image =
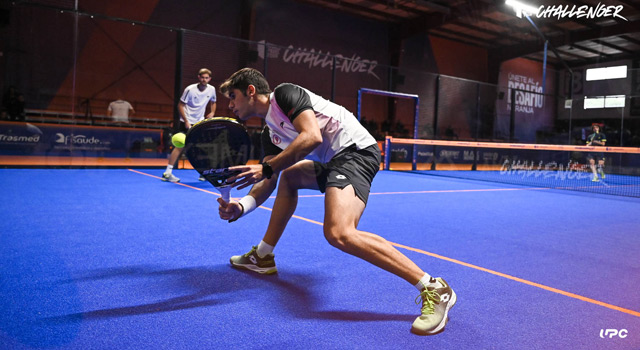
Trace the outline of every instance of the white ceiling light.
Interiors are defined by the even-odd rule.
[[[506,0],[506,4],[510,6],[515,10],[516,14],[519,18],[522,18],[522,14],[529,15],[535,15],[538,13],[539,7],[537,7],[527,4],[521,2],[516,0]]]

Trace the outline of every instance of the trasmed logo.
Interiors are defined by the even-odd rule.
[[[616,337],[622,338],[626,338],[628,335],[628,330],[626,329],[619,329],[621,330],[615,329],[601,329],[600,332],[600,338],[608,338],[610,339]]]

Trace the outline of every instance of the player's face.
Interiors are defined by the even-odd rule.
[[[229,100],[229,107],[237,117],[241,120],[245,121],[251,117],[253,113],[251,109],[251,98],[249,95],[245,95],[241,90],[237,89],[233,89],[228,96]]]
[[[600,129],[599,126],[595,125],[593,126],[593,130],[595,133],[599,133]]]
[[[202,75],[198,75],[198,79],[200,84],[203,85],[207,85],[211,79],[210,75],[208,74],[200,74]]]

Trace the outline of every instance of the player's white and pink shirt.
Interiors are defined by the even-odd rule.
[[[207,84],[206,88],[202,91],[199,90],[198,83],[187,86],[180,99],[181,102],[185,103],[185,113],[190,124],[192,125],[204,119],[207,106],[210,102],[216,102],[216,91],[214,87]]]
[[[315,113],[322,136],[323,142],[306,157],[306,158],[326,163],[342,150],[355,144],[357,149],[363,149],[377,143],[367,130],[361,125],[356,117],[344,107],[327,100],[297,85],[285,83],[277,86],[270,95],[270,106],[266,115],[265,121],[269,129],[270,142],[274,145],[283,150],[299,135],[292,122],[303,110],[311,109]]]

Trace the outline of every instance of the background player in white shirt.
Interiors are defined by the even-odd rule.
[[[587,155],[587,159],[589,160],[590,167],[593,174],[592,181],[596,182],[600,181],[597,174],[600,174],[601,178],[605,179],[606,176],[604,172],[605,162],[605,157],[603,152],[592,152]],[[604,147],[607,140],[605,134],[601,132],[599,123],[592,124],[592,131],[594,132],[587,137],[587,146],[599,146]],[[597,160],[597,166],[595,165]]]
[[[375,234],[358,230],[357,226],[367,203],[371,183],[380,166],[380,151],[375,140],[348,110],[297,85],[281,84],[271,92],[264,76],[256,69],[246,68],[235,73],[221,85],[220,92],[230,99],[229,107],[243,122],[253,117],[264,118],[266,125],[262,137],[264,156],[262,164],[231,167],[242,172],[228,180],[240,189],[253,185],[248,195],[239,200],[228,203],[220,198],[219,214],[221,219],[234,221],[246,215],[264,202],[278,186],[278,190],[268,226],[261,242],[246,254],[231,257],[231,266],[264,274],[277,273],[273,251],[297,205],[298,189],[315,189],[325,193],[325,216],[323,228],[325,237],[331,245],[347,253],[363,259],[406,280],[419,290],[422,301],[422,313],[414,322],[411,329],[415,334],[428,335],[440,332],[446,324],[448,311],[456,303],[456,295],[443,278],[433,278],[383,238]]]
[[[211,79],[211,70],[203,68],[198,71],[198,77],[199,83],[189,85],[184,91],[178,105],[181,118],[179,132],[185,132],[193,125],[205,118],[209,119],[214,116],[216,109],[216,92],[214,87],[208,84]],[[162,178],[163,181],[178,182],[181,180],[172,174],[173,167],[176,166],[178,160],[185,148],[174,148],[171,153],[169,159],[168,164]],[[205,116],[206,109],[208,104],[210,104],[210,113]],[[200,181],[204,181],[204,177],[200,177]]]
[[[135,110],[130,103],[122,99],[118,99],[118,100],[111,102],[108,107],[107,111],[107,115],[112,118],[113,122],[120,123],[129,123],[129,115],[135,114]]]

